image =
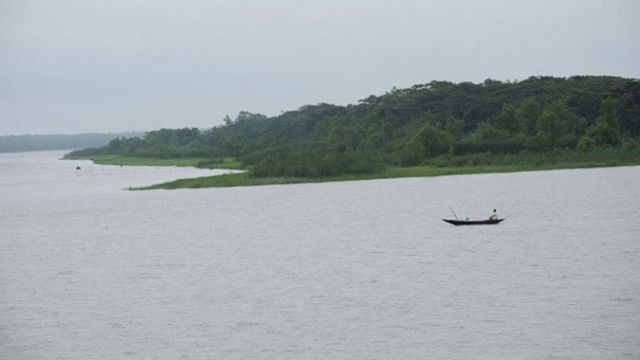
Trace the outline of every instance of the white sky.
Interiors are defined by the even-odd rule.
[[[518,81],[533,75],[611,75],[640,78],[640,0],[599,1],[481,0],[471,1],[393,0],[272,0],[188,1],[146,0],[0,0],[0,134],[101,132],[185,127],[210,127],[220,124],[227,113],[232,117],[242,110],[272,115],[307,104],[322,102],[345,104],[392,89],[437,80],[480,82],[487,78]]]

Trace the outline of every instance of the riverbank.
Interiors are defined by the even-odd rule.
[[[416,177],[431,177],[435,176],[530,171],[640,165],[640,149],[609,148],[586,152],[571,150],[561,150],[545,153],[529,153],[493,155],[488,153],[436,158],[421,166],[407,167],[390,167],[380,172],[367,174],[356,174],[319,178],[273,177],[254,177],[248,172],[184,179],[137,188],[129,188],[134,190],[168,189],[249,186],[347,181]],[[241,164],[233,159],[216,159],[192,158],[163,159],[109,155],[100,155],[80,158],[93,161],[95,164],[133,166],[187,166],[211,169],[241,169]]]
[[[474,167],[461,167],[439,168],[427,166],[423,166],[404,168],[390,168],[381,173],[353,175],[325,178],[255,178],[246,173],[226,174],[222,175],[179,180],[138,188],[130,188],[130,190],[145,190],[164,189],[168,190],[186,188],[192,189],[214,187],[252,186],[286,184],[312,183],[327,182],[383,179],[417,177],[432,177],[436,176],[493,173],[502,173],[526,171],[535,171],[580,168],[586,168],[616,166],[625,166],[623,165],[603,165],[592,164],[583,166],[544,166],[534,167],[512,166]]]
[[[178,180],[140,188],[131,188],[136,190],[194,188],[248,186],[346,181],[415,177],[427,177],[453,175],[531,171],[619,166],[640,165],[640,149],[603,149],[591,152],[567,151],[558,151],[545,154],[522,154],[502,155],[480,154],[442,159],[435,159],[429,165],[410,167],[390,167],[379,173],[347,175],[323,178],[272,178],[252,177],[248,172]],[[453,166],[448,164],[469,164]]]
[[[95,164],[104,165],[139,166],[166,166],[193,167],[207,169],[241,169],[241,164],[233,159],[213,159],[199,158],[179,158],[165,159],[142,157],[136,157],[113,155],[97,155],[93,156],[71,157],[65,157],[65,159],[82,160],[92,160]]]

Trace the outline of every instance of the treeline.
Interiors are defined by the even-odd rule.
[[[253,176],[270,177],[286,176],[307,177],[321,177],[378,171],[386,166],[409,166],[435,162],[446,164],[446,159],[481,153],[514,154],[523,152],[542,153],[559,149],[587,151],[598,148],[625,146],[638,147],[640,135],[640,80],[599,76],[577,76],[568,78],[534,77],[518,82],[505,82],[490,80],[478,84],[435,81],[405,89],[394,89],[381,96],[370,96],[353,105],[341,106],[326,104],[309,105],[269,118],[264,115],[242,112],[233,120],[226,117],[223,125],[205,130],[190,128],[174,130],[165,129],[149,132],[142,138],[114,139],[108,146],[76,152],[70,155],[116,154],[162,158],[191,157],[221,158],[234,156],[250,169]]]
[[[89,147],[95,147],[104,146],[114,139],[126,137],[130,138],[144,136],[143,132],[128,132],[124,133],[91,133],[67,135],[68,134],[42,135],[16,135],[0,136],[0,152],[42,151],[47,150],[60,150],[81,149]]]

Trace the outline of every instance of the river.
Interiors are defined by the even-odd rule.
[[[85,161],[60,160],[61,152],[0,154],[0,359],[636,359],[640,358],[640,167],[625,167],[268,186],[182,190],[129,191],[124,188],[220,172],[183,168],[97,166]],[[440,220],[451,216],[450,207],[461,217],[487,218],[494,207],[505,221],[497,226],[455,227]]]

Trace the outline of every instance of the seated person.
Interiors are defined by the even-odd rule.
[[[493,209],[493,213],[490,215],[489,220],[498,220],[498,218],[497,214],[496,209]]]

